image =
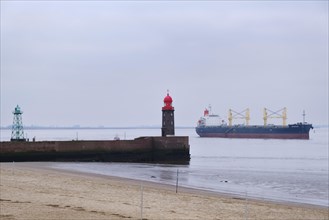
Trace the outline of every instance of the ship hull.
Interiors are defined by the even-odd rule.
[[[196,133],[201,137],[209,137],[230,138],[247,138],[270,139],[309,139],[309,131],[313,128],[311,124],[304,124],[298,123],[300,124],[296,124],[285,126],[200,126],[196,127]]]

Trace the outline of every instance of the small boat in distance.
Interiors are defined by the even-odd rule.
[[[219,115],[211,114],[211,106],[208,111],[207,107],[204,111],[204,116],[199,119],[197,125],[196,129],[196,133],[201,137],[209,137],[232,138],[248,138],[271,139],[309,139],[309,131],[313,128],[312,124],[305,123],[305,112],[303,112],[303,116],[304,120],[298,123],[286,125],[286,108],[284,108],[274,112],[268,109],[264,108],[264,125],[249,125],[249,108],[241,112],[237,112],[231,109],[229,110],[229,114],[228,118],[229,124],[227,124]],[[283,125],[277,125],[267,124],[267,118],[283,118]],[[232,125],[232,120],[237,118],[246,120],[246,124]],[[279,114],[280,110],[283,114]],[[267,114],[269,110],[270,114]]]

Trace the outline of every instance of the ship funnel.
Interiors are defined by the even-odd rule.
[[[205,107],[204,113],[204,117],[208,116],[209,114],[209,110],[206,108]]]

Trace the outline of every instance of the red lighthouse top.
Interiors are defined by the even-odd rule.
[[[164,99],[164,108],[163,106],[162,110],[174,110],[174,107],[172,107],[172,103],[173,101],[170,95],[169,96],[169,92],[167,92],[167,95]]]

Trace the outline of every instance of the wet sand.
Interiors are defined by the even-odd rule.
[[[17,219],[123,219],[232,219],[285,219],[289,220],[298,219],[313,219],[320,220],[329,219],[329,212],[328,207],[311,206],[299,204],[286,204],[242,198],[199,190],[178,187],[178,194],[174,186],[160,184],[92,174],[56,170],[41,166],[36,163],[0,163],[1,168],[0,179],[0,219],[6,220]]]

